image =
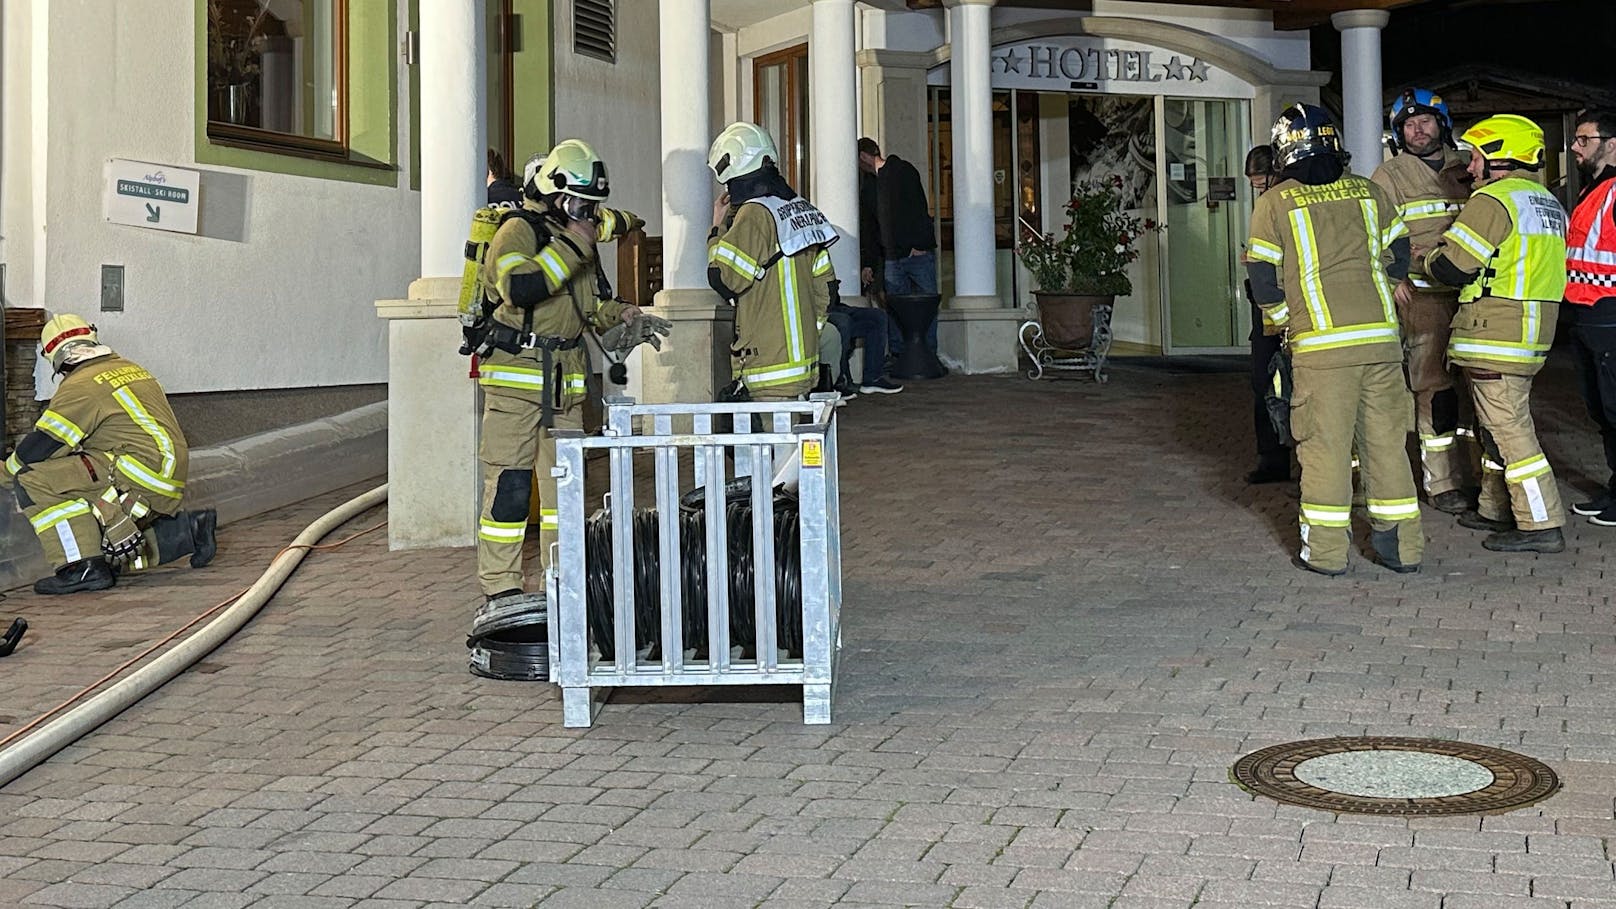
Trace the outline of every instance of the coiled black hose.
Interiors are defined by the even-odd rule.
[[[726,503],[730,641],[741,648],[743,659],[757,658],[751,505],[748,486],[732,489]],[[783,656],[801,657],[802,629],[798,503],[796,497],[778,489],[773,497],[776,623],[776,642]],[[696,661],[708,659],[708,631],[705,512],[699,501],[682,505],[679,517],[682,610],[681,625],[684,646],[694,649]],[[635,601],[636,647],[650,645],[649,659],[661,659],[660,526],[655,508],[637,509],[633,519],[633,578]],[[591,636],[603,659],[614,660],[616,649],[613,620],[613,577],[610,512],[602,509],[585,522],[586,612]]]

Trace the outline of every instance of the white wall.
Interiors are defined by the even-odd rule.
[[[647,235],[661,235],[661,184],[659,40],[659,3],[635,2],[630,16],[629,4],[620,4],[617,22],[617,61],[613,63],[573,53],[573,0],[554,0],[554,120],[556,141],[577,137],[590,143],[606,162],[611,183],[610,205],[631,210],[645,220]],[[616,286],[615,246],[603,256],[604,271]]]
[[[386,382],[385,329],[373,312],[373,300],[400,296],[418,272],[419,197],[408,189],[408,71],[399,65],[395,113],[401,166],[391,187],[203,166],[200,234],[194,236],[111,224],[102,221],[103,167],[111,157],[195,168],[196,4],[189,0],[109,4],[93,0],[58,0],[47,4],[5,3],[7,51],[14,42],[13,17],[47,17],[32,26],[49,30],[33,43],[33,77],[8,53],[5,63],[6,161],[13,162],[17,97],[32,88],[34,133],[47,122],[32,170],[49,165],[43,182],[44,205],[15,211],[15,174],[6,167],[6,236],[40,230],[48,237],[44,253],[4,246],[9,272],[29,277],[8,290],[14,303],[81,313],[100,324],[104,339],[157,374],[171,393]],[[98,306],[102,263],[125,266],[125,312],[101,313]],[[37,56],[48,41],[48,74],[41,80]],[[407,6],[399,3],[400,33]]]

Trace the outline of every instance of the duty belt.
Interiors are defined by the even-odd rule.
[[[524,349],[537,349],[548,351],[569,350],[580,346],[582,339],[581,335],[570,338],[555,336],[546,336],[531,332],[526,332],[495,322],[489,329],[488,340],[492,345],[510,353],[516,353]]]

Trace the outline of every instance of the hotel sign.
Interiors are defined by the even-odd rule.
[[[992,88],[1225,98],[1252,98],[1252,86],[1195,55],[1132,42],[1090,37],[1060,36],[1019,41],[993,47],[990,66]],[[934,85],[948,85],[950,72],[948,63],[933,68],[927,80]]]

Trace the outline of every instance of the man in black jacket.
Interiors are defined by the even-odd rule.
[[[885,293],[896,295],[934,294],[938,291],[935,234],[922,180],[915,166],[896,155],[883,156],[879,145],[868,136],[858,139],[859,169],[876,177],[876,217],[884,260]],[[902,339],[893,328],[889,334],[889,352],[896,357],[902,350]],[[936,350],[937,325],[934,320],[928,331],[928,343]]]

